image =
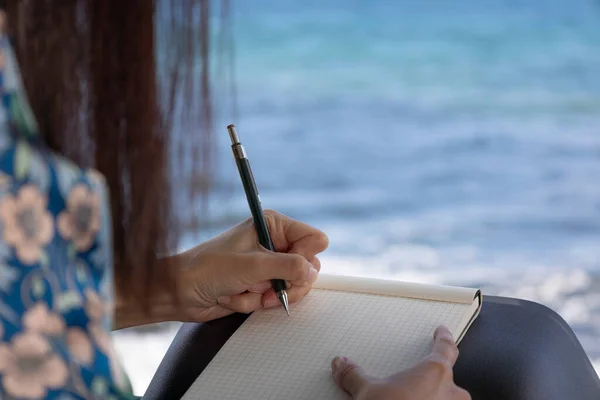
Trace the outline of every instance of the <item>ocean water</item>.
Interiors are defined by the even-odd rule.
[[[238,118],[223,111],[219,117],[218,177],[222,183],[214,195],[210,211],[212,228],[186,240],[185,248],[249,215],[227,143],[226,124],[234,122],[250,156],[264,207],[273,208],[321,228],[329,235],[331,246],[322,256],[323,271],[481,287],[484,293],[519,297],[540,302],[557,311],[574,329],[591,360],[600,368],[600,115],[600,2],[589,0],[311,0],[233,1]],[[124,359],[137,391],[143,392],[175,331],[173,327],[166,331],[143,333],[125,331],[115,335],[119,348],[131,355]],[[142,358],[135,348],[150,344],[156,350]]]

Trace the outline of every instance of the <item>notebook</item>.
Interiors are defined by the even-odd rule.
[[[281,308],[255,311],[230,338],[184,395],[183,400],[208,399],[259,399],[263,400],[348,399],[348,395],[336,386],[331,376],[330,362],[336,355],[345,356],[355,361],[371,376],[384,377],[416,365],[430,350],[435,328],[442,323],[450,329],[458,344],[480,312],[482,304],[481,291],[477,289],[421,284],[379,279],[326,274],[322,273],[308,295],[300,302],[291,305],[289,318]]]

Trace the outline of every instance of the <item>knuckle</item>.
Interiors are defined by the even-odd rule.
[[[445,336],[441,336],[436,339],[437,341],[437,346],[439,353],[440,352],[449,358],[455,360],[458,356],[459,352],[458,347],[453,339],[449,337]]]
[[[282,222],[280,220],[285,216],[279,212],[275,210],[271,209],[268,209],[264,210],[263,214],[267,223],[268,227],[273,230],[277,230],[278,224]]]
[[[428,357],[425,361],[426,369],[431,373],[442,375],[449,374],[452,370],[451,366],[449,361],[444,358],[440,357]]]
[[[459,351],[457,346],[455,344],[448,349],[449,356],[453,359],[457,359],[459,355]]]
[[[273,209],[266,209],[265,208],[264,213],[265,216],[276,217],[281,214],[279,212]]]
[[[452,337],[444,334],[440,334],[436,339],[438,342],[451,347],[456,348],[457,348],[456,343]]]
[[[321,271],[321,263],[319,259],[320,258],[315,257],[311,260],[310,261],[311,265],[319,272]]]
[[[440,341],[449,345],[452,347],[456,348],[457,347],[455,341],[450,337],[443,335],[445,336],[440,336],[439,339]]]
[[[352,364],[345,364],[338,369],[336,374],[337,376],[338,381],[343,384],[349,380],[351,380],[357,369],[357,366]]]
[[[290,254],[289,260],[289,265],[291,273],[295,280],[303,280],[306,274],[306,270],[305,266],[306,264],[305,259],[301,255],[295,254]]]
[[[271,231],[276,231],[277,229],[277,220],[280,214],[276,211],[271,209],[266,209],[268,210],[264,210],[263,214],[265,218],[267,225]]]
[[[317,253],[319,253],[325,250],[329,247],[329,240],[328,236],[324,233],[320,231],[317,231],[317,232],[313,234],[314,239],[313,240],[313,245],[317,251]]]
[[[319,232],[319,242],[323,248],[327,248],[329,245],[329,239],[327,235],[324,232],[320,231]]]

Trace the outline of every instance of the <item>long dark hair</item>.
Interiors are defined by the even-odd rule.
[[[104,174],[110,188],[113,226],[115,281],[119,295],[137,299],[142,307],[151,294],[176,292],[172,269],[157,257],[172,250],[182,231],[182,215],[189,221],[196,213],[198,195],[207,194],[211,175],[211,136],[213,117],[209,56],[213,51],[211,37],[211,1],[205,0],[6,0],[5,5],[9,29],[33,111],[38,121],[42,138],[49,147],[85,168],[92,167]],[[227,15],[228,1],[219,2],[222,24]]]

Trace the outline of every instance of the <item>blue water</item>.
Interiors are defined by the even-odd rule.
[[[351,265],[362,274],[411,274],[423,280],[481,285],[488,293],[514,295],[541,301],[557,310],[574,326],[592,359],[600,356],[600,290],[600,2],[589,0],[303,0],[240,0],[233,3],[239,117],[234,121],[225,110],[220,117],[219,178],[235,189],[218,191],[210,211],[219,229],[249,215],[227,144],[226,123],[235,122],[249,154],[264,205],[318,226],[330,235],[331,247],[324,255],[323,269],[343,270]]]

